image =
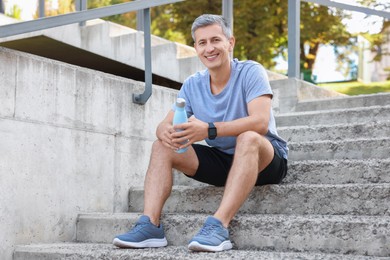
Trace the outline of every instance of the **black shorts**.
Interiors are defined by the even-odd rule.
[[[193,147],[197,155],[199,162],[199,166],[194,176],[187,176],[201,182],[207,183],[216,186],[225,186],[226,181],[233,161],[233,155],[225,153],[215,148],[193,143]],[[261,172],[259,174],[255,185],[258,186],[269,184],[278,184],[283,180],[287,173],[287,160],[279,157],[275,152],[274,157],[270,164]]]

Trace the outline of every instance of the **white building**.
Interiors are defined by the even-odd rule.
[[[358,80],[365,82],[377,82],[389,80],[390,76],[390,22],[385,22],[384,27],[381,32],[384,38],[384,42],[379,49],[375,52],[371,50],[371,46],[369,41],[362,36],[358,36],[359,52],[359,59]],[[373,61],[374,57],[378,54],[378,51],[382,57],[380,61]]]

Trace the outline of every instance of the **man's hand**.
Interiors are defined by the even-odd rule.
[[[197,119],[193,116],[189,118],[188,123],[179,124],[174,127],[174,132],[170,136],[173,146],[177,149],[185,148],[198,141],[201,141],[208,137],[208,123],[202,121]]]
[[[157,136],[160,141],[167,147],[173,150],[177,150],[179,147],[179,145],[173,143],[172,136],[172,134],[176,132],[171,123],[166,122],[162,122],[158,127],[157,132]]]

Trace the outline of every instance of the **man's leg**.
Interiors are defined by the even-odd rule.
[[[265,137],[253,132],[245,132],[238,137],[233,163],[228,176],[223,197],[220,206],[214,215],[218,219],[227,227],[239,209],[241,207],[248,197],[255,184],[258,177],[258,173],[265,169],[271,162],[274,156],[274,149],[270,142]]]
[[[194,150],[190,145],[187,152],[180,154],[176,153],[164,146],[159,140],[154,142],[149,165],[145,179],[144,190],[144,214],[150,217],[152,223],[158,226],[160,219],[162,209],[172,190],[173,182],[172,168],[174,168],[185,173],[190,176],[194,175],[198,167],[199,163],[198,159]]]
[[[208,217],[203,227],[200,231],[190,242],[189,249],[199,251],[220,251],[232,249],[232,245],[229,239],[229,234],[227,228],[231,220],[248,197],[256,182],[258,177],[258,173],[267,167],[272,161],[274,154],[274,150],[270,142],[264,137],[254,132],[246,132],[238,136],[233,163],[228,176],[223,197],[220,206],[213,217]]]
[[[166,246],[167,242],[162,225],[160,225],[160,218],[162,209],[171,192],[173,183],[172,168],[175,168],[189,175],[194,175],[199,164],[197,157],[193,148],[189,147],[188,151],[182,154],[178,154],[166,147],[158,140],[153,143],[151,156],[145,180],[144,203],[144,214],[130,231],[124,234],[114,237],[113,244],[119,247],[132,248],[159,247]]]

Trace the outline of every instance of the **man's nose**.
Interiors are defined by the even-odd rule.
[[[213,44],[209,43],[206,45],[206,50],[207,52],[211,52],[215,49],[214,48]]]

